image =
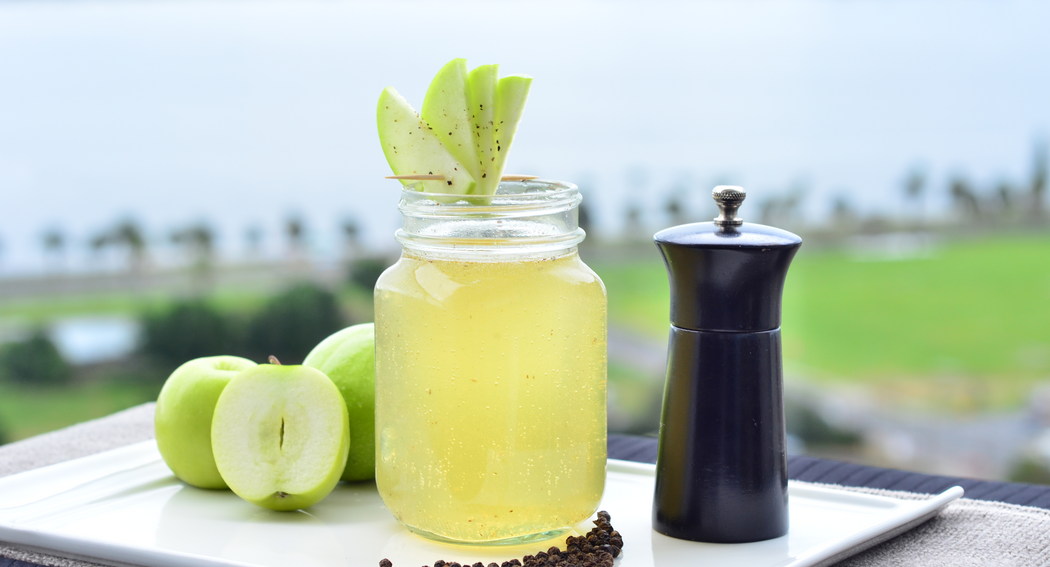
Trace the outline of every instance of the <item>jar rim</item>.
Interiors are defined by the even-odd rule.
[[[493,195],[473,195],[426,192],[415,189],[415,185],[404,186],[401,191],[400,209],[404,210],[417,207],[426,208],[435,207],[446,213],[468,212],[476,213],[486,209],[507,210],[521,209],[525,210],[540,207],[546,208],[561,203],[570,206],[576,206],[581,199],[578,186],[572,182],[541,179],[502,181]]]
[[[402,214],[402,227],[394,234],[405,249],[435,253],[449,253],[465,257],[496,257],[547,255],[574,247],[584,238],[584,232],[578,225],[577,210],[582,198],[576,185],[567,182],[534,179],[502,182],[493,196],[465,195],[446,195],[403,189],[399,208]]]

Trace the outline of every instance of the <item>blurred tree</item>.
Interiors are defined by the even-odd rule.
[[[285,220],[284,231],[288,246],[290,256],[293,261],[298,262],[304,261],[306,257],[307,239],[307,230],[305,220],[300,214],[291,214]]]
[[[198,295],[209,291],[214,281],[215,234],[213,228],[204,221],[200,221],[187,227],[173,231],[171,235],[171,241],[185,249],[190,259],[194,276],[195,290]]]
[[[107,232],[101,232],[90,237],[87,244],[91,254],[96,259],[100,258],[105,251],[111,244],[112,239],[110,234]]]
[[[927,184],[927,175],[925,170],[919,166],[915,166],[907,174],[904,181],[904,194],[906,201],[911,205],[910,216],[915,218],[917,224],[921,226],[924,222],[925,213],[924,208],[924,201]]]
[[[126,218],[120,220],[112,227],[95,234],[89,241],[89,247],[96,256],[103,254],[109,248],[121,248],[125,250],[128,270],[136,274],[141,273],[146,266],[147,254],[147,243],[143,232],[138,223],[132,219]]]
[[[582,245],[587,246],[593,245],[597,240],[598,235],[596,231],[591,231],[594,227],[591,212],[590,197],[587,195],[593,195],[592,188],[594,183],[591,175],[587,173],[582,173],[577,176],[577,186],[583,198],[577,210],[578,216],[578,225],[586,234],[586,238]]]
[[[199,299],[179,300],[163,311],[145,314],[141,322],[142,333],[140,351],[150,359],[172,370],[188,360],[203,356],[244,353],[240,338],[243,334],[236,320],[224,316],[206,301]]]
[[[137,273],[142,271],[146,264],[147,252],[147,243],[143,232],[138,223],[132,219],[127,218],[118,222],[112,232],[112,241],[115,245],[124,247],[128,255],[129,270]]]
[[[783,215],[782,220],[779,225],[785,228],[789,228],[800,225],[803,221],[805,217],[803,207],[806,197],[809,192],[809,183],[807,179],[796,180],[783,198],[781,213]]]
[[[261,254],[264,234],[262,228],[254,224],[249,226],[245,229],[244,236],[247,254],[251,257],[256,257]]]
[[[795,181],[787,191],[778,195],[766,197],[758,203],[758,223],[785,228],[796,226],[801,223],[804,217],[802,207],[809,190],[807,180],[801,179]],[[753,220],[744,216],[745,221]]]
[[[265,360],[269,355],[273,355],[286,364],[300,363],[318,342],[349,324],[341,309],[334,293],[313,283],[300,283],[270,299],[264,307],[250,318],[246,333],[245,351],[255,360]]]
[[[185,248],[193,263],[209,264],[213,262],[215,249],[215,233],[211,226],[201,221],[187,227],[173,231],[171,235],[171,242]]]
[[[1035,143],[1034,158],[1034,165],[1030,189],[1031,202],[1029,206],[1029,213],[1033,221],[1037,223],[1044,222],[1046,215],[1046,197],[1050,167],[1047,144],[1045,140],[1040,140]]]
[[[858,220],[858,216],[848,196],[851,193],[847,190],[834,196],[831,207],[831,225],[837,231],[845,233],[853,232],[857,230]]]
[[[668,226],[673,226],[687,223],[685,208],[683,201],[683,195],[677,191],[672,191],[665,201],[664,209],[668,219]]]
[[[758,219],[761,224],[771,225],[775,223],[775,219],[778,217],[780,204],[778,200],[770,197],[766,197],[759,201],[758,206]]]
[[[691,175],[687,173],[680,173],[677,178],[671,185],[668,192],[669,196],[665,204],[665,211],[668,216],[668,225],[673,226],[695,221],[696,220],[689,209],[688,204],[691,193],[690,188]]]
[[[52,227],[45,230],[41,236],[41,243],[44,249],[45,254],[52,259],[53,266],[60,270],[65,268],[65,258],[67,239],[63,230],[59,227]]]
[[[343,255],[344,261],[349,261],[361,253],[360,234],[361,232],[360,227],[356,219],[351,217],[346,217],[341,222],[339,226],[343,245]]]
[[[981,220],[982,208],[978,197],[975,190],[969,181],[965,178],[961,176],[957,176],[949,183],[949,195],[956,209],[965,216],[973,220]]]
[[[362,290],[370,291],[374,289],[375,284],[379,277],[386,268],[391,265],[391,261],[383,257],[357,257],[350,261],[348,272],[348,279],[350,284]]]
[[[1008,221],[1012,220],[1016,211],[1015,195],[1016,190],[1012,183],[1008,180],[1002,180],[996,185],[995,194],[997,200],[996,203],[1000,219],[1004,221]]]
[[[631,239],[637,238],[645,233],[641,207],[637,202],[631,202],[626,205],[625,212],[625,217],[624,234],[626,238]]]
[[[43,329],[37,329],[25,340],[6,344],[0,347],[0,379],[10,382],[38,386],[61,385],[69,382],[73,374],[72,368]]]
[[[344,240],[348,245],[355,245],[358,241],[360,234],[360,228],[356,219],[347,216],[340,225],[341,232]]]

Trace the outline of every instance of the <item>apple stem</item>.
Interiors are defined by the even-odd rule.
[[[277,365],[281,365],[280,361],[279,361],[275,355],[269,355],[268,357],[268,361],[270,364]]]

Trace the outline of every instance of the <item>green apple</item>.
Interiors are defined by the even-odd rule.
[[[381,93],[377,116],[380,141],[389,164],[396,176],[438,175],[440,180],[423,181],[403,179],[405,185],[419,184],[423,191],[488,196],[495,192],[503,173],[507,155],[522,115],[532,79],[524,76],[509,76],[498,79],[498,65],[485,65],[468,72],[465,59],[453,59],[440,70],[429,85],[420,114],[416,114],[409,103],[390,86]]]
[[[217,468],[231,490],[243,499],[268,509],[286,511],[306,508],[322,500],[335,488],[345,467],[350,439],[346,406],[338,389],[324,373],[312,367],[296,365],[282,366],[271,356],[271,364],[260,364],[239,374],[231,380],[218,399],[212,423],[212,447]]]
[[[348,410],[350,433],[352,441],[342,479],[346,481],[356,481],[372,479],[375,475],[375,381],[374,323],[363,323],[345,328],[329,336],[312,349],[303,361],[304,365],[314,367],[326,374],[339,388]]]
[[[417,185],[427,192],[454,194],[466,194],[473,191],[476,182],[466,166],[459,162],[448,150],[429,125],[421,119],[408,102],[393,87],[388,87],[381,93],[377,110],[377,122],[381,145],[388,163],[395,175],[440,175],[445,179],[432,181],[402,180],[405,186]]]
[[[156,440],[161,456],[177,478],[193,486],[211,489],[226,488],[226,484],[217,470],[212,451],[211,438],[211,427],[214,409],[219,396],[231,379],[242,371],[254,367],[256,363],[248,359],[232,356],[212,356],[191,360],[179,366],[166,380],[160,392],[155,406],[154,427]]]

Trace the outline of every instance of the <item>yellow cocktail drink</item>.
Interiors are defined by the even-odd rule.
[[[377,365],[377,439],[377,484],[386,504],[403,524],[441,538],[460,541],[495,541],[555,531],[586,519],[596,508],[604,487],[606,451],[606,304],[603,284],[574,252],[554,258],[511,262],[468,262],[430,259],[406,254],[376,285]]]
[[[378,278],[375,295],[376,347],[376,483],[383,501],[401,523],[429,538],[463,543],[512,543],[549,538],[587,519],[601,501],[605,483],[606,445],[606,299],[604,283],[584,263],[576,249],[585,234],[576,224],[581,195],[574,185],[556,182],[502,183],[497,194],[478,198],[402,191],[400,208],[404,222],[397,235],[403,249],[400,259]]]

